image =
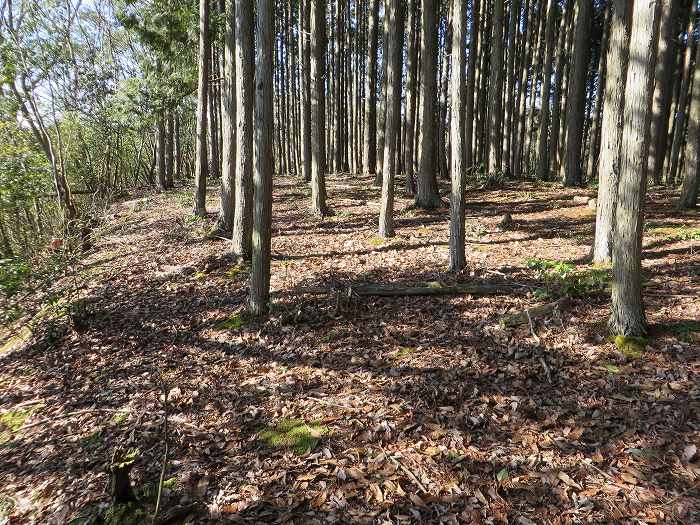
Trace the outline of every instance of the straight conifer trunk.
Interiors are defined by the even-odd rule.
[[[489,89],[489,120],[488,133],[489,137],[488,170],[489,175],[502,171],[502,102],[503,80],[503,34],[504,12],[504,0],[495,0],[493,11],[493,30],[491,42],[491,55]]]
[[[598,177],[599,185],[598,192],[596,225],[593,252],[593,262],[599,264],[608,264],[612,261],[613,245],[613,237],[617,204],[621,137],[625,99],[625,88],[629,48],[629,19],[627,9],[627,0],[615,0],[611,6],[613,10],[607,54],[607,78],[604,94],[605,99],[601,130],[601,149],[598,166]]]
[[[253,7],[249,0],[236,0],[235,12],[236,22],[235,32],[236,46],[236,116],[237,120],[236,139],[235,198],[232,245],[234,255],[246,259],[250,257],[252,228],[253,194],[253,137],[254,104],[253,95],[254,75],[253,52]]]
[[[312,9],[311,18],[311,122],[312,144],[312,180],[311,213],[317,216],[323,216],[327,214],[325,179],[326,165],[325,136],[325,87],[326,19],[326,0],[310,0]]]
[[[221,81],[222,91],[221,95],[222,99],[222,181],[220,201],[220,211],[218,229],[221,236],[228,237],[232,235],[235,204],[235,180],[236,144],[235,140],[236,120],[235,79],[235,21],[234,0],[226,0],[224,8],[225,31],[224,38],[224,68],[223,77]]]
[[[655,59],[654,44],[658,29],[656,22],[658,7],[655,3],[647,0],[634,0],[629,51],[630,58],[625,89],[624,120],[620,158],[620,177],[613,251],[613,279],[610,327],[613,334],[625,336],[643,336],[647,330],[642,292],[641,250],[644,217],[643,213],[647,171],[648,131]]]
[[[437,26],[438,0],[422,0],[421,74],[422,78],[421,93],[422,115],[420,149],[420,166],[417,181],[417,190],[415,200],[416,207],[427,209],[433,209],[442,205],[438,192],[436,179],[435,130],[435,104],[437,93],[436,64],[437,56]]]
[[[586,106],[585,102],[587,82],[588,66],[590,55],[590,39],[592,16],[592,0],[577,0],[578,4],[572,70],[570,75],[566,114],[566,125],[567,129],[564,185],[568,187],[579,186],[582,182],[582,163],[583,155],[582,148],[584,137],[585,114]]]
[[[449,249],[450,253],[450,270],[454,272],[460,271],[465,265],[465,213],[464,196],[465,192],[464,153],[465,148],[464,131],[464,73],[466,58],[466,27],[467,21],[466,0],[454,0],[453,9],[453,20],[451,49],[453,64],[453,72],[451,80],[451,127],[450,131],[452,148],[451,167],[450,229]]]
[[[401,107],[401,77],[402,35],[403,29],[400,4],[400,0],[385,0],[385,14],[390,31],[387,37],[385,50],[387,54],[387,73],[386,86],[387,90],[384,158],[382,178],[382,194],[379,224],[379,235],[383,238],[394,236],[393,217],[394,187],[397,141]]]
[[[195,179],[194,212],[195,216],[204,216],[206,212],[206,188],[208,173],[207,135],[208,123],[209,42],[209,0],[200,0],[199,21],[199,58],[196,142]]]
[[[363,165],[366,172],[373,175],[376,171],[377,145],[376,141],[377,121],[377,99],[376,95],[378,32],[377,28],[379,7],[379,0],[370,0],[368,28],[368,41],[367,70],[365,82],[365,116],[364,139],[364,158]]]
[[[265,314],[269,308],[271,244],[272,190],[274,164],[273,129],[274,117],[273,110],[274,106],[273,101],[274,88],[273,83],[273,21],[272,16],[274,0],[257,0],[257,40],[255,98],[255,139],[254,204],[252,242],[252,259],[250,281],[249,308],[252,315],[259,316]]]
[[[682,181],[681,196],[679,202],[679,208],[684,209],[692,209],[696,207],[698,196],[698,165],[700,158],[699,152],[700,144],[700,45],[696,46],[695,62],[693,71],[692,90],[690,100],[690,108],[685,151],[683,182]]]

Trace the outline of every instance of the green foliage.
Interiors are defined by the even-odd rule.
[[[274,427],[267,429],[260,434],[260,439],[265,442],[268,446],[275,448],[288,448],[294,450],[297,454],[302,455],[312,451],[318,444],[323,435],[327,434],[328,428],[322,425],[317,421],[307,424],[303,420],[295,419],[283,419]]]
[[[610,272],[606,269],[597,267],[589,268],[579,268],[568,262],[533,258],[529,258],[524,262],[527,268],[535,270],[538,279],[544,281],[545,287],[536,293],[542,298],[562,296],[581,297],[604,291],[610,282]]]
[[[32,275],[32,269],[29,263],[23,260],[16,258],[10,259],[0,259],[0,293],[8,298],[13,297],[17,292],[21,290],[26,281]]]

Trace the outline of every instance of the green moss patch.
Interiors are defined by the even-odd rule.
[[[130,503],[123,505],[114,505],[108,508],[104,516],[104,521],[105,525],[141,525],[148,522],[148,517],[144,509],[136,503]]]
[[[242,310],[242,311],[233,314],[227,318],[220,321],[214,327],[219,330],[238,330],[242,328],[247,325],[250,320],[250,317],[247,312]]]
[[[328,434],[328,428],[321,425],[319,421],[312,422],[308,424],[302,420],[296,419],[283,419],[275,427],[271,427],[267,429],[260,434],[260,439],[272,448],[288,448],[293,450],[300,455],[310,452],[318,445],[323,435]]]
[[[234,280],[238,279],[240,277],[247,277],[250,271],[248,266],[240,264],[232,266],[226,270],[225,275],[228,278]]]
[[[645,352],[647,343],[646,339],[639,337],[623,336],[619,335],[614,337],[614,342],[616,346],[623,354],[628,359],[633,360],[641,358]]]
[[[399,347],[399,349],[395,351],[393,355],[394,359],[401,359],[405,357],[409,356],[415,352],[416,350],[415,348],[411,347],[401,346],[403,347]]]

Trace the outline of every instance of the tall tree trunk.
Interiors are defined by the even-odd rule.
[[[598,82],[596,88],[595,104],[591,119],[591,127],[588,163],[587,180],[594,180],[597,176],[597,166],[599,158],[600,148],[600,133],[602,117],[603,103],[603,95],[607,78],[607,66],[606,57],[610,32],[611,10],[606,4],[604,8],[603,35],[600,52],[598,71]]]
[[[174,110],[169,109],[167,113],[166,147],[166,158],[165,162],[166,166],[166,187],[171,190],[174,186],[175,154],[175,147]]]
[[[318,216],[323,216],[327,214],[325,178],[326,167],[325,136],[325,91],[324,87],[325,75],[326,29],[326,0],[311,0],[312,4],[311,23],[311,117],[312,149],[312,180],[311,213]]]
[[[252,260],[250,278],[249,310],[254,316],[266,314],[269,308],[271,245],[272,194],[274,162],[273,129],[274,118],[273,111],[274,106],[273,101],[274,90],[273,79],[273,0],[257,0],[257,40],[255,98],[255,140],[254,205],[252,241]]]
[[[673,90],[672,78],[674,62],[674,57],[677,47],[675,42],[677,35],[677,24],[678,2],[671,0],[659,0],[661,3],[660,33],[658,45],[656,68],[654,78],[655,86],[650,127],[650,146],[648,167],[650,176],[657,185],[661,183],[664,161],[667,149],[668,126]]]
[[[374,182],[375,186],[381,186],[382,182],[381,178],[383,173],[385,138],[386,103],[388,55],[386,51],[389,28],[387,18],[385,12],[383,20],[383,42],[381,66],[380,88],[377,130],[377,165]]]
[[[310,28],[310,14],[311,6],[306,2],[299,2],[299,23],[302,30],[299,34],[300,57],[299,62],[302,106],[301,111],[302,145],[302,170],[304,181],[311,182],[311,108],[310,79],[309,75],[310,71],[310,46],[308,33]]]
[[[466,36],[467,14],[466,6],[467,0],[454,0],[451,51],[452,56],[453,72],[451,82],[451,142],[452,146],[451,171],[450,226],[450,238],[449,242],[450,260],[450,270],[456,272],[461,270],[465,265],[465,211],[464,198],[465,194],[464,153],[465,148],[464,131],[464,115],[463,106],[465,85],[464,80],[464,73],[466,58]]]
[[[160,191],[165,191],[167,188],[167,176],[166,153],[166,138],[165,121],[163,111],[159,111],[157,118],[156,145],[156,169]]]
[[[234,199],[235,200],[232,243],[233,252],[237,257],[250,258],[252,229],[253,197],[253,177],[254,103],[253,99],[254,79],[253,48],[253,6],[248,0],[236,0],[235,10],[236,24],[235,30],[236,48],[235,64],[236,68],[236,116],[237,120],[236,139],[236,158]]]
[[[368,28],[368,44],[367,67],[365,90],[365,116],[364,139],[364,157],[363,166],[367,173],[372,174],[376,173],[377,141],[376,131],[377,129],[377,97],[376,92],[377,72],[378,24],[379,0],[370,0]]]
[[[465,115],[464,130],[465,128],[464,143],[465,154],[463,171],[469,170],[473,170],[475,164],[474,157],[474,148],[473,143],[474,129],[475,107],[476,67],[478,55],[478,31],[480,0],[471,0],[471,16],[469,50],[469,54],[467,70],[467,79],[465,103]]]
[[[541,99],[539,139],[537,159],[537,168],[536,172],[538,180],[549,180],[549,159],[548,155],[549,147],[548,134],[549,136],[550,112],[550,97],[553,62],[555,51],[555,41],[556,19],[558,7],[558,3],[554,0],[550,0],[548,10],[546,23],[545,46],[545,60],[543,76],[543,83]]]
[[[408,0],[407,27],[406,33],[407,43],[407,60],[406,101],[404,155],[405,189],[406,194],[412,197],[415,193],[415,184],[414,145],[416,114],[417,55],[416,50],[417,37],[416,10],[416,0]]]
[[[604,94],[605,99],[601,130],[601,148],[598,167],[598,192],[596,225],[593,249],[593,263],[608,264],[612,259],[615,216],[617,205],[620,153],[620,148],[622,137],[623,115],[625,104],[625,86],[627,74],[629,39],[629,24],[627,0],[615,0],[612,6],[613,11],[611,21],[610,36],[607,54],[607,78]]]
[[[236,126],[235,75],[236,71],[235,60],[235,17],[234,0],[226,0],[225,7],[224,62],[223,77],[221,82],[222,90],[222,133],[223,137],[222,160],[222,181],[220,201],[220,211],[218,228],[222,236],[228,237],[232,236],[235,205]]]
[[[379,236],[385,238],[394,236],[393,219],[394,184],[396,161],[396,150],[401,108],[401,80],[402,34],[403,30],[400,0],[385,0],[385,15],[390,29],[387,37],[385,50],[388,60],[386,86],[387,90],[384,158],[382,180],[382,193],[379,223]]]
[[[685,154],[683,181],[679,203],[679,208],[684,209],[691,209],[696,207],[698,198],[698,168],[700,160],[699,150],[700,146],[700,45],[697,45],[693,72],[692,87]]]
[[[427,209],[433,209],[442,205],[438,192],[436,177],[435,138],[435,106],[436,94],[437,16],[437,0],[422,0],[422,34],[421,41],[422,79],[421,92],[422,114],[422,123],[420,153],[420,166],[417,181],[417,190],[415,200],[416,207]]]
[[[693,36],[698,11],[697,2],[693,2],[686,32],[687,37],[682,72],[682,81],[675,119],[675,127],[670,155],[669,168],[667,176],[667,180],[669,184],[674,184],[676,180],[680,163],[680,154],[686,129],[686,110],[690,88],[690,81],[693,75],[691,68],[691,64],[694,47],[694,40]]]
[[[509,10],[509,24],[507,46],[507,56],[506,75],[504,83],[506,88],[505,93],[503,136],[503,154],[505,157],[502,162],[504,170],[510,174],[511,165],[510,156],[513,136],[511,132],[515,107],[516,55],[516,48],[518,28],[520,20],[520,0],[511,0]]]
[[[568,23],[572,16],[572,0],[565,0],[562,16],[560,22],[554,83],[554,90],[552,94],[551,111],[551,128],[550,145],[548,153],[549,162],[548,167],[549,172],[556,177],[559,172],[559,148],[560,136],[562,135],[560,127],[562,110],[562,93],[565,74],[567,56],[566,52],[567,32]]]
[[[209,64],[209,0],[200,0],[199,19],[199,63],[196,146],[194,214],[203,217],[206,213],[206,188],[208,173],[208,164],[207,141]]]
[[[495,0],[493,11],[493,25],[489,87],[489,136],[488,173],[493,174],[502,171],[502,102],[503,80],[503,34],[504,0]]]
[[[642,292],[641,252],[642,244],[644,200],[646,187],[647,158],[649,136],[648,131],[655,59],[654,44],[658,29],[657,20],[658,7],[655,3],[644,0],[634,0],[629,51],[630,58],[625,89],[624,120],[620,157],[620,176],[613,251],[613,278],[610,326],[612,333],[627,336],[641,336],[647,331]]]
[[[567,133],[564,186],[579,186],[582,182],[582,148],[586,106],[585,102],[587,82],[588,66],[590,55],[590,39],[592,15],[592,0],[578,0],[578,11],[576,21],[576,30],[574,47],[573,66],[570,79],[566,120]]]

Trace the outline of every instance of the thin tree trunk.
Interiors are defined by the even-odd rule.
[[[390,30],[388,34],[385,49],[388,61],[386,85],[387,89],[385,143],[382,182],[382,193],[379,223],[379,236],[385,238],[394,236],[393,218],[394,184],[396,161],[396,149],[401,107],[401,78],[402,36],[403,30],[400,0],[385,0],[385,14]]]
[[[556,18],[558,7],[558,3],[554,0],[550,0],[548,10],[546,23],[545,46],[545,60],[543,76],[543,85],[542,89],[539,130],[539,139],[537,159],[537,168],[536,172],[538,180],[549,180],[549,159],[548,155],[549,147],[548,134],[549,136],[550,112],[550,97],[553,62],[555,51],[555,40]]]
[[[218,228],[221,236],[228,237],[232,236],[235,205],[236,121],[235,78],[236,67],[235,62],[235,19],[234,0],[226,0],[225,7],[224,61],[223,76],[221,83],[222,89],[222,134],[223,138],[222,157],[222,181],[220,201],[220,211]]]
[[[406,33],[407,43],[407,61],[406,100],[404,154],[405,191],[408,196],[413,196],[415,192],[415,183],[414,178],[415,174],[414,153],[416,112],[417,57],[416,42],[417,44],[416,0],[408,0],[407,29]]]
[[[387,79],[388,55],[386,51],[388,34],[389,30],[386,12],[383,19],[383,42],[381,68],[380,88],[377,130],[377,165],[374,183],[375,186],[381,186],[382,182],[381,178],[383,173],[385,138],[386,99],[386,83]]]
[[[309,76],[310,68],[310,47],[308,34],[310,27],[310,4],[303,2],[299,2],[299,24],[302,29],[299,34],[300,59],[299,60],[299,74],[301,86],[301,94],[302,106],[301,110],[302,146],[302,158],[301,162],[304,181],[311,182],[311,116],[310,93],[310,80]]]
[[[697,45],[693,72],[692,87],[685,153],[685,159],[683,171],[683,179],[679,204],[679,208],[684,209],[692,209],[696,207],[698,198],[698,169],[700,158],[699,152],[700,144],[700,45]]]
[[[377,108],[376,104],[377,100],[376,92],[377,70],[378,24],[379,0],[370,0],[369,15],[367,69],[365,91],[365,109],[364,148],[364,168],[368,174],[374,174],[376,170],[377,145],[376,142],[377,116],[376,114]]]
[[[698,11],[697,2],[692,2],[692,8],[686,32],[687,38],[682,71],[683,78],[679,97],[675,119],[675,126],[670,156],[669,168],[667,176],[667,180],[669,184],[674,184],[677,178],[678,170],[680,162],[680,154],[686,129],[686,110],[692,75],[691,64],[694,47],[694,40],[693,36]]]
[[[503,75],[503,38],[504,0],[495,0],[493,14],[491,55],[489,89],[489,135],[488,174],[494,174],[502,171],[502,105]]]
[[[325,91],[324,87],[325,75],[326,29],[326,0],[311,0],[312,4],[311,23],[311,122],[312,142],[312,180],[311,213],[318,216],[323,216],[327,214],[325,179],[326,163],[325,140]]]
[[[471,0],[471,16],[469,50],[465,106],[465,120],[464,125],[465,129],[464,144],[465,154],[463,171],[474,169],[474,148],[473,144],[475,109],[474,105],[475,101],[476,71],[476,67],[478,55],[478,31],[480,0]]]
[[[196,140],[196,156],[194,210],[195,215],[203,217],[206,213],[206,188],[208,173],[207,130],[208,114],[209,48],[209,0],[200,0],[199,21],[199,63],[198,86],[197,123]]]
[[[662,179],[663,167],[667,149],[668,126],[673,90],[672,78],[675,54],[677,50],[677,46],[675,42],[677,35],[677,24],[678,2],[671,0],[660,0],[661,4],[660,35],[658,45],[656,68],[654,77],[655,86],[650,127],[650,138],[651,136],[648,170],[655,184],[660,184]]]
[[[165,191],[167,188],[167,178],[166,155],[166,139],[165,122],[163,112],[159,110],[157,118],[156,141],[156,169],[160,191]]]
[[[456,272],[461,270],[466,264],[465,255],[465,211],[464,198],[465,194],[464,160],[465,141],[464,136],[464,115],[463,106],[465,85],[464,80],[464,71],[466,59],[466,49],[465,44],[467,19],[466,0],[454,0],[451,49],[453,68],[451,83],[451,143],[453,149],[451,163],[450,236],[449,244],[450,256],[450,270]]]

